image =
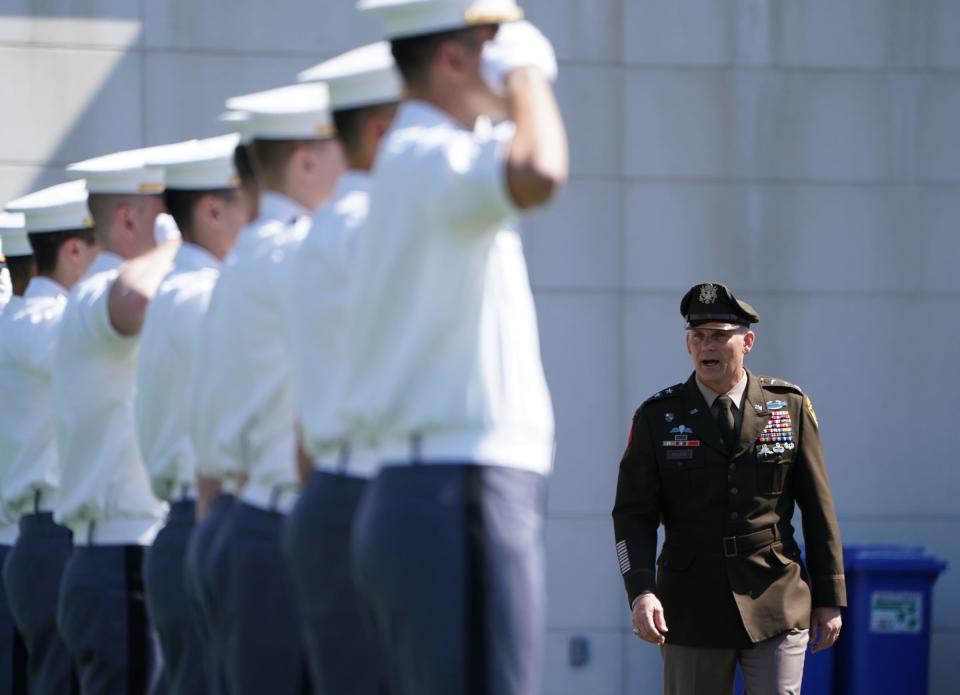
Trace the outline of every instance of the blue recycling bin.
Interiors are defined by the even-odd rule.
[[[931,592],[936,579],[947,568],[947,563],[927,553],[920,547],[876,546],[849,546],[844,548],[845,569],[848,600],[841,636],[836,646],[834,691],[846,695],[875,695],[879,693],[897,693],[920,695],[927,694],[931,623]]]

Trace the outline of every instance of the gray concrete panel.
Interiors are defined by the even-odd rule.
[[[916,137],[916,168],[918,177],[927,180],[960,183],[960,130],[957,126],[960,121],[960,74],[954,75],[928,75],[923,79],[919,101]]]
[[[84,46],[110,48],[127,48],[139,42],[141,31],[140,3],[123,0],[5,0],[0,11],[0,43],[40,45]]]
[[[531,281],[535,288],[601,290],[617,290],[620,285],[620,252],[622,186],[618,180],[573,179],[561,192],[557,199],[548,207],[524,218],[525,240]]]
[[[734,44],[736,37],[736,15],[731,10],[731,3],[712,0],[629,0],[622,3],[623,19],[620,25],[623,61],[629,64],[658,65],[697,65],[728,64],[734,54]]]
[[[922,48],[923,13],[917,11],[918,2],[905,3],[894,0],[782,0],[778,4],[777,32],[780,39],[778,57],[779,65],[824,68],[845,68],[878,69],[886,67],[919,67],[923,62]]]
[[[561,61],[597,62],[616,62],[618,55],[618,23],[621,12],[618,0],[527,0],[521,3],[527,18],[538,26],[552,41],[558,57]]]
[[[16,108],[4,108],[0,123],[0,163],[33,164],[69,162],[118,150],[141,146],[140,102],[141,82],[139,54],[113,51],[90,51],[49,48],[12,48],[0,46],[0,84],[4,85],[4,99],[7,104],[16,104]]]
[[[548,605],[548,627],[552,629],[603,629],[616,630],[622,627],[623,613],[627,610],[626,595],[622,586],[614,548],[612,525],[608,518],[554,518],[548,521],[546,535],[548,570],[547,575]]]
[[[162,2],[149,1],[144,3],[145,17],[144,41],[148,48],[190,49],[247,53],[306,53],[321,59],[380,38],[378,24],[354,10],[356,2],[345,0],[319,2],[312,0],[287,0],[266,5],[259,0],[166,0]]]
[[[557,96],[564,117],[569,139],[571,173],[575,175],[607,177],[620,174],[622,145],[619,134],[623,117],[621,96],[622,73],[619,68],[612,66],[599,67],[572,65],[563,65],[560,69]]]
[[[537,295],[537,307],[541,331],[540,335],[545,370],[555,408],[557,446],[554,472],[550,480],[548,507],[549,513],[609,515],[618,464],[624,447],[629,419],[620,409],[620,348],[618,342],[609,337],[617,333],[620,298],[613,294],[550,293]]]
[[[228,97],[294,83],[298,72],[314,63],[306,56],[268,57],[163,51],[146,53],[146,78],[152,88],[146,93],[146,136],[148,144],[160,144],[195,137],[213,136],[225,132],[216,119],[225,111],[224,102]]]

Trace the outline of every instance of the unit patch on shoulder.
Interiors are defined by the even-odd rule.
[[[819,429],[818,420],[813,407],[812,402],[808,395],[804,398],[806,408],[816,428]]]

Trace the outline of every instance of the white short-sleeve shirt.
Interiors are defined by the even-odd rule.
[[[304,447],[318,468],[361,477],[371,477],[375,474],[379,461],[374,453],[349,440],[339,416],[340,388],[346,356],[344,352],[344,330],[347,318],[347,292],[353,271],[357,239],[368,212],[370,177],[365,171],[349,170],[341,177],[333,198],[315,214],[309,232],[292,262],[290,326],[289,331],[292,360],[292,380],[297,386],[299,419],[302,427]],[[349,454],[345,459],[342,455],[345,445]]]
[[[155,496],[170,502],[192,492],[196,473],[196,454],[189,435],[190,399],[190,378],[198,333],[205,316],[211,292],[219,272],[219,261],[205,249],[192,243],[183,243],[175,256],[173,269],[162,282],[147,311],[140,339],[135,406],[135,415],[140,449]]]
[[[105,542],[150,544],[165,507],[153,496],[136,438],[133,407],[138,336],[123,336],[116,332],[109,319],[108,295],[123,260],[118,256],[104,250],[97,257],[85,276],[71,291],[61,325],[53,372],[54,409],[57,428],[57,447],[61,470],[61,483],[55,499],[55,519],[74,530],[76,542],[85,542],[91,522],[97,526],[95,537]]]
[[[211,429],[198,435],[204,449],[200,469],[204,474],[222,477],[245,473],[249,479],[248,486],[296,488],[294,395],[289,379],[289,356],[285,334],[289,292],[289,260],[305,234],[309,221],[308,212],[278,193],[268,192],[261,197],[261,216],[242,231],[231,253],[225,259],[204,321],[202,368],[206,372],[198,405],[205,405],[215,398],[215,416],[206,423]]]
[[[10,404],[0,421],[0,485],[3,506],[10,510],[14,518],[34,512],[38,491],[44,508],[51,504],[54,491],[58,488],[60,479],[56,448],[51,380],[54,352],[61,321],[67,300],[67,290],[49,277],[38,276],[31,279],[22,299],[13,311],[7,311],[0,321],[0,402]]]
[[[374,169],[369,215],[359,240],[351,292],[347,375],[342,416],[355,435],[383,443],[384,459],[409,459],[413,439],[424,460],[500,465],[545,473],[552,467],[554,428],[551,402],[541,363],[536,315],[521,242],[511,222],[515,211],[506,186],[506,151],[513,134],[512,124],[468,130],[441,111],[421,101],[404,102],[380,148]]]

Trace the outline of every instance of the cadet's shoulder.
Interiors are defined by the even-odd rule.
[[[797,385],[783,379],[767,376],[758,376],[757,379],[760,385],[766,390],[788,394],[792,393],[801,396],[805,395],[803,389]]]

